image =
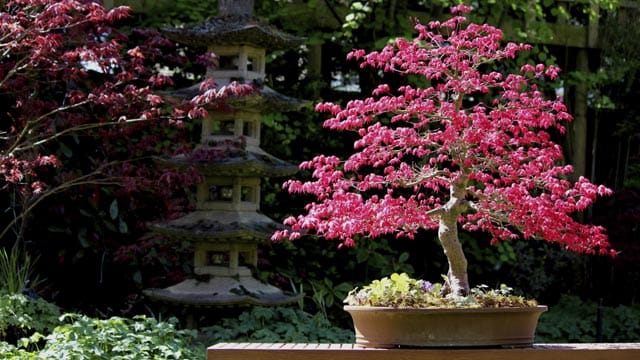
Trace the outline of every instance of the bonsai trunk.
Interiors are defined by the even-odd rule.
[[[466,207],[466,202],[464,198],[464,187],[459,184],[452,184],[451,189],[451,197],[448,202],[442,209],[443,211],[440,218],[438,233],[439,240],[443,248],[444,253],[447,258],[449,268],[447,273],[448,279],[444,289],[444,293],[452,293],[460,295],[467,295],[469,292],[469,285],[467,271],[467,261],[458,237],[458,227],[457,223],[458,217]]]

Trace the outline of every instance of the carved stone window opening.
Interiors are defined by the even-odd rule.
[[[235,135],[235,119],[229,119],[231,120],[213,121],[213,127],[211,135],[216,135],[231,136]]]
[[[219,56],[218,59],[218,70],[239,70],[239,66],[240,62],[239,56],[235,55],[229,55],[227,56]]]
[[[229,267],[230,261],[230,255],[228,251],[208,251],[207,254],[207,261],[206,266],[218,266]]]
[[[233,186],[211,185],[209,188],[209,201],[214,201],[233,202]]]

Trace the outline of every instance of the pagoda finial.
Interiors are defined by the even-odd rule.
[[[253,16],[254,0],[218,0],[218,8],[219,16],[228,16],[251,17]]]

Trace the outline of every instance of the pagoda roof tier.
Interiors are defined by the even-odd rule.
[[[213,276],[205,281],[199,281],[195,279],[188,279],[182,282],[164,289],[147,289],[142,291],[146,296],[154,300],[166,303],[184,305],[196,307],[214,307],[251,305],[268,306],[278,306],[292,303],[298,300],[302,294],[295,294],[287,293],[271,285],[262,282],[250,276],[227,277],[223,276]]]
[[[284,95],[257,80],[252,82],[255,90],[240,96],[231,96],[224,100],[225,104],[234,110],[239,109],[251,110],[263,112],[285,112],[298,110],[310,103],[308,100],[302,100]],[[200,88],[201,82],[189,87],[168,92],[161,94],[178,99],[191,99],[195,96],[200,94]],[[228,79],[221,78],[215,79],[218,86],[224,86],[228,85]]]
[[[298,110],[309,103],[309,101],[290,97],[280,93],[266,85],[258,85],[257,87],[258,91],[252,92],[243,96],[236,96],[230,97],[227,101],[228,105],[235,109],[255,109],[282,112]]]
[[[269,238],[276,230],[281,229],[283,225],[260,213],[255,211],[203,210],[197,210],[177,219],[165,222],[155,222],[149,224],[150,229],[155,232],[171,238],[177,238],[200,242],[221,243],[230,241],[248,243],[256,243]]]
[[[250,15],[243,15],[231,14],[211,18],[201,23],[191,26],[166,28],[162,29],[163,34],[169,39],[176,42],[191,46],[232,45],[249,45],[270,50],[282,50],[295,47],[303,43],[307,38],[294,36],[279,30],[261,21]]]
[[[179,168],[192,166],[197,168],[201,175],[206,176],[230,176],[253,177],[276,177],[292,175],[298,171],[298,167],[267,153],[263,150],[256,146],[252,146],[228,148],[217,146],[210,146],[204,145],[199,147],[192,153],[176,155],[170,158],[156,158],[156,162],[162,166]]]

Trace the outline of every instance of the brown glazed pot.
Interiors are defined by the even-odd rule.
[[[538,319],[541,313],[547,310],[547,306],[512,308],[403,308],[356,306],[344,306],[345,311],[349,312],[353,320],[356,338],[356,344],[367,347],[379,347],[386,348],[402,346],[419,347],[461,347],[484,346],[528,346],[533,344]]]

